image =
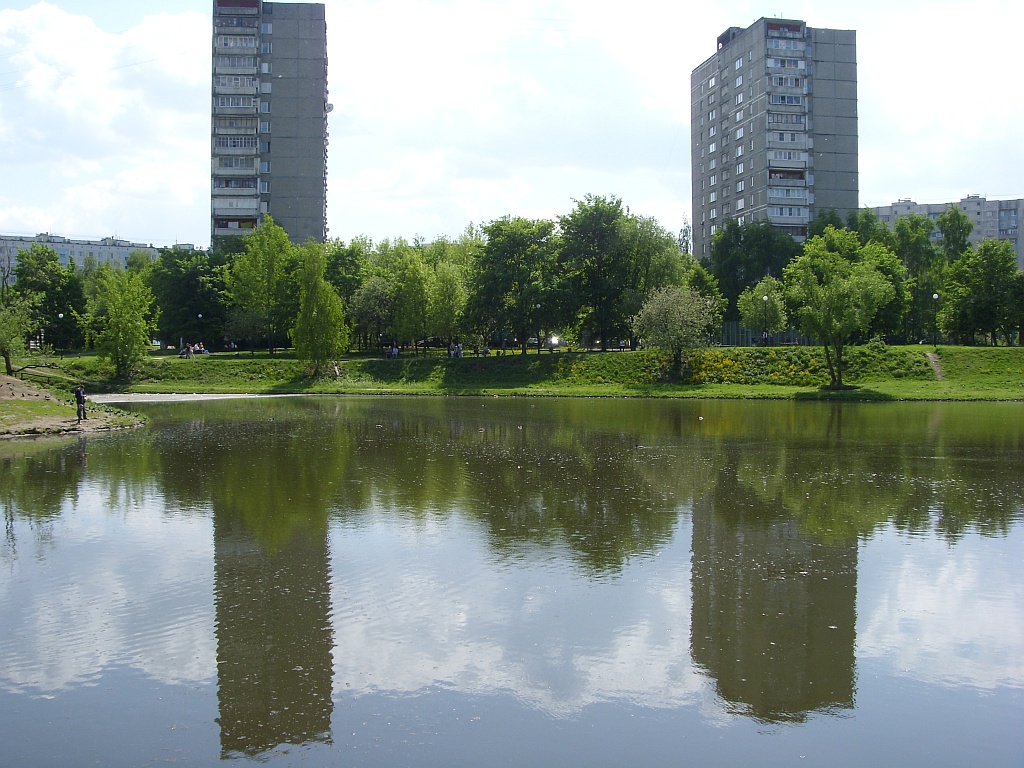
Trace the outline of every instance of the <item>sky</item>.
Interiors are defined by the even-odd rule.
[[[972,193],[994,198],[1024,198],[1024,99],[1020,99],[1019,31],[1024,25],[1024,4],[1017,0],[824,3],[721,2],[696,5],[647,0],[326,0],[329,87],[328,224],[330,238],[458,237],[468,227],[508,215],[555,219],[588,194],[617,196],[633,211],[676,232],[690,216],[689,74],[715,51],[717,36],[730,26],[745,27],[762,16],[804,19],[810,26],[857,30],[861,206],[876,206],[909,197],[920,203],[950,202]],[[6,0],[0,13],[0,234],[29,235],[46,232],[73,238],[115,237],[161,246],[177,243],[209,245],[211,1]]]

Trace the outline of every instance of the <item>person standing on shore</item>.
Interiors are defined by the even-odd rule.
[[[75,399],[76,399],[78,423],[85,419],[87,420],[86,403],[86,398],[84,386],[80,384],[74,391]]]

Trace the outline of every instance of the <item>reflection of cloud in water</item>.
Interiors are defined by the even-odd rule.
[[[211,522],[207,517],[163,517],[155,511],[129,508],[110,514],[103,492],[83,486],[76,509],[68,509],[54,521],[44,557],[33,556],[35,526],[22,518],[15,522],[20,547],[11,579],[0,580],[0,686],[12,691],[50,693],[91,682],[110,666],[129,665],[167,684],[212,680],[217,665],[213,626]]]
[[[1015,529],[1005,538],[986,539],[971,549],[924,538],[914,539],[911,547],[894,536],[888,538],[889,545],[867,543],[863,556],[891,561],[872,570],[884,575],[869,590],[861,588],[858,652],[859,658],[886,658],[896,672],[930,683],[953,686],[967,685],[982,689],[1024,686],[1024,586],[1020,573],[1021,532]]]
[[[627,564],[615,585],[595,581],[571,568],[561,551],[495,567],[483,541],[471,530],[451,531],[459,522],[449,521],[442,525],[424,524],[412,540],[408,530],[381,525],[347,532],[332,543],[335,646],[335,688],[339,695],[408,695],[439,688],[475,695],[504,692],[554,716],[570,716],[590,704],[611,701],[658,708],[700,703],[706,682],[691,663],[689,648],[690,613],[688,536],[677,535],[659,557],[641,557]]]

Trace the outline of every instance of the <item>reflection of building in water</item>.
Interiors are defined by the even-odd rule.
[[[767,721],[802,721],[810,711],[854,707],[855,622],[857,543],[823,544],[802,531],[790,515],[766,512],[764,502],[742,492],[720,487],[693,508],[692,614],[691,643],[693,660],[717,681],[717,692],[740,713]]]
[[[298,744],[311,741],[329,742],[332,707],[332,658],[333,634],[330,619],[329,551],[325,536],[316,541],[307,531],[293,529],[288,539],[268,552],[237,518],[218,513],[215,523],[215,577],[221,746],[223,756],[254,755],[281,744]]]

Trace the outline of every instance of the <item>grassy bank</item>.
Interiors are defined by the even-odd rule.
[[[856,388],[838,393],[821,389],[829,381],[821,348],[713,348],[695,353],[681,372],[674,371],[668,356],[658,351],[534,354],[450,359],[446,356],[419,357],[408,354],[395,360],[361,357],[346,358],[328,377],[310,380],[303,363],[286,354],[274,356],[212,355],[191,360],[153,356],[135,381],[124,387],[108,380],[109,372],[96,357],[84,356],[62,361],[69,374],[90,382],[93,389],[120,389],[141,393],[313,393],[578,396],[903,400],[1024,400],[1024,348],[898,347],[871,344],[849,349],[844,379]]]

